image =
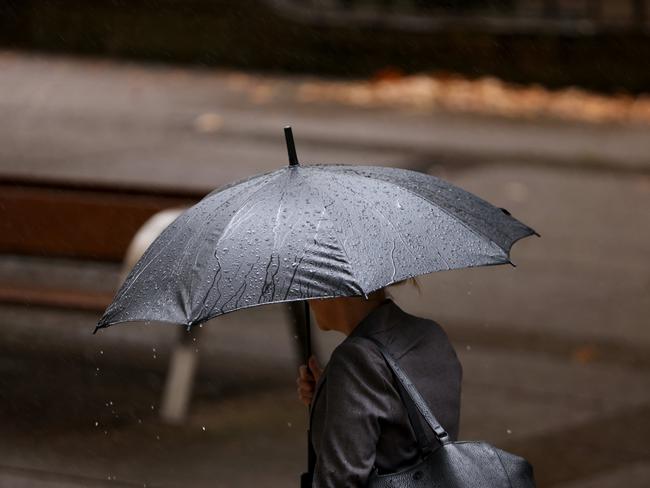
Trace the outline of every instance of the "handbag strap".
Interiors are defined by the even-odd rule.
[[[429,435],[427,435],[427,430],[424,426],[422,417],[403,384],[397,378],[396,382],[400,397],[406,409],[409,421],[413,429],[422,458],[425,458],[433,449],[433,442]],[[393,371],[392,376],[396,377]]]
[[[429,442],[423,444],[422,437],[426,438],[422,430],[422,426],[416,413],[416,410],[426,422],[434,433],[437,439],[441,444],[445,444],[451,441],[449,435],[436,418],[431,411],[415,386],[385,346],[374,338],[363,337],[376,345],[397,379],[401,390],[407,394],[402,396],[402,399],[405,404],[411,424],[418,438],[418,442],[423,449]]]

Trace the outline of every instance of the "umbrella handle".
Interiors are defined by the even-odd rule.
[[[307,432],[307,472],[302,474],[300,482],[301,488],[311,488],[313,481],[313,472],[316,460],[311,438],[310,425]],[[307,300],[304,300],[304,314],[305,336],[305,364],[308,365],[311,354],[311,323],[310,308]],[[308,408],[308,417],[310,417],[309,413],[311,409],[311,404]]]

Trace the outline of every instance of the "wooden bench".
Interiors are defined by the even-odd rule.
[[[183,209],[199,201],[210,190],[198,191],[89,183],[75,183],[54,180],[0,176],[0,253],[24,256],[34,256],[123,263],[124,274],[138,259],[173,215],[168,209]],[[64,288],[37,283],[0,283],[0,303],[6,303],[103,312],[113,298],[114,290],[96,291],[73,286]],[[169,422],[181,422],[186,415],[197,363],[197,354],[190,350],[185,329],[179,327],[178,341],[172,352],[161,408],[162,418]],[[294,325],[292,334],[304,339],[302,307],[295,305],[287,306],[288,315]],[[297,345],[297,358],[303,358],[302,340],[292,342]],[[194,338],[201,330],[195,327],[192,332]]]

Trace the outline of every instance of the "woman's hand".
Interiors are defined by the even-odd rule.
[[[297,379],[298,390],[298,396],[301,402],[307,406],[311,404],[316,384],[322,374],[322,370],[318,363],[316,357],[312,355],[309,359],[308,366],[303,364],[299,368],[299,375]]]

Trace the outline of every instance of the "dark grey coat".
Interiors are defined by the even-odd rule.
[[[386,346],[409,376],[443,426],[455,441],[458,435],[462,370],[456,354],[443,329],[433,321],[413,316],[402,311],[392,300],[388,299],[373,310],[335,350],[317,385],[311,413],[313,446],[317,454],[313,486],[319,488],[364,487],[374,465],[380,473],[396,471],[418,461],[418,453],[414,434],[391,372],[376,345],[360,338],[372,337]]]

